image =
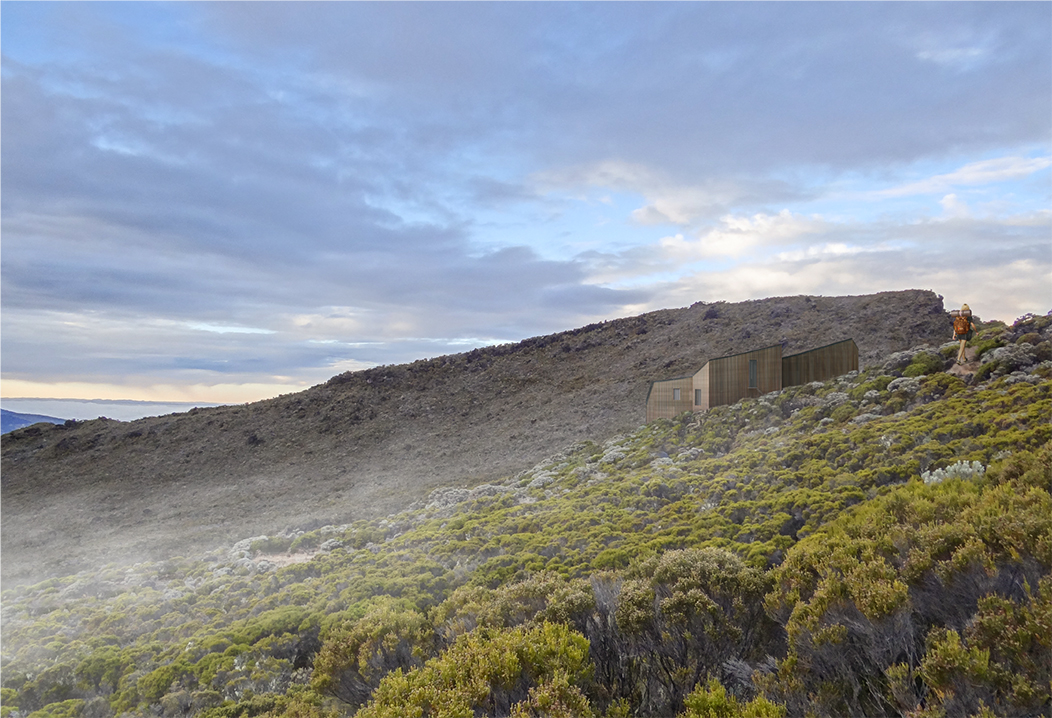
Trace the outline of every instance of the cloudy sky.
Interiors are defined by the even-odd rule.
[[[240,402],[306,388],[342,371],[441,355],[661,308],[793,294],[842,295],[911,288],[933,289],[952,307],[966,300],[984,320],[1052,310],[1052,3],[281,3],[3,3],[2,12],[2,396]]]

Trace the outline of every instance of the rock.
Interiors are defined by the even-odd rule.
[[[503,486],[491,484],[484,484],[470,490],[469,495],[469,500],[476,500],[480,498],[494,496],[505,493],[514,492],[514,489]]]
[[[869,413],[864,413],[856,416],[851,419],[851,423],[856,424],[862,424],[875,419],[881,418],[881,415],[877,414]]]
[[[1019,383],[1024,383],[1037,384],[1045,381],[1039,376],[1021,371],[1016,371],[1005,378],[1004,383],[1008,385],[1011,385]]]
[[[251,558],[251,548],[253,543],[267,540],[269,537],[265,535],[260,535],[239,541],[232,546],[229,552],[230,557],[236,559],[247,558]]]
[[[452,508],[458,504],[468,500],[470,496],[470,492],[466,489],[460,488],[443,487],[432,491],[425,506],[426,510],[442,510]]]
[[[915,393],[920,389],[921,381],[919,378],[911,377],[899,377],[888,384],[887,391],[894,392],[902,391],[910,394]]]
[[[699,447],[692,447],[683,451],[676,456],[676,461],[690,461],[694,460],[699,456],[705,454],[704,450]]]
[[[827,406],[834,407],[839,405],[849,400],[849,395],[845,392],[832,392],[824,397],[823,404]]]
[[[551,475],[546,473],[538,476],[529,483],[526,488],[531,489],[542,488],[552,483],[554,479]]]
[[[911,364],[916,355],[923,352],[928,353],[937,354],[937,352],[927,345],[921,345],[910,349],[890,354],[882,366],[883,372],[893,374],[900,373],[904,369]],[[941,359],[941,354],[937,356]]]
[[[909,350],[892,353],[888,357],[882,366],[882,370],[886,372],[896,371],[900,371],[906,367],[912,361],[913,353]]]
[[[1012,373],[1016,371],[1028,369],[1037,363],[1033,346],[1025,343],[996,348],[984,354],[979,362],[983,365],[993,362],[998,362],[998,367],[994,370],[993,375],[998,376]]]

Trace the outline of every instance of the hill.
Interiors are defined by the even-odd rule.
[[[129,422],[97,420],[52,428],[30,427],[2,438],[2,579],[5,584],[70,573],[102,560],[130,561],[196,552],[279,527],[306,528],[386,515],[422,498],[438,486],[469,487],[519,473],[558,449],[582,440],[603,440],[641,425],[649,381],[694,372],[709,359],[784,341],[785,355],[854,337],[863,367],[901,349],[946,341],[950,325],[939,296],[920,290],[851,297],[788,297],[738,303],[699,303],[683,309],[664,310],[460,354],[341,375],[309,390],[247,405],[210,408]]]
[[[576,442],[521,473],[471,488],[441,487],[394,515],[307,530],[272,531],[211,552],[89,571],[3,591],[3,717],[39,716],[372,717],[461,715],[590,717],[901,716],[1043,716],[1050,710],[1052,583],[1052,315],[983,326],[969,366],[954,367],[955,344],[893,352],[860,372],[646,425],[614,438]]]
[[[66,421],[63,419],[41,415],[20,413],[2,409],[0,409],[0,434],[5,434],[13,430],[41,422],[55,424],[61,424]]]

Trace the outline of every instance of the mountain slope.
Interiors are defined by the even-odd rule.
[[[341,716],[463,715],[674,716],[731,715],[899,716],[946,715],[1046,716],[1052,665],[1047,624],[1052,606],[1052,449],[1052,322],[1052,316],[983,330],[971,378],[948,373],[956,347],[898,352],[864,371],[653,424],[603,442],[581,441],[519,475],[469,489],[441,487],[410,509],[385,518],[246,539],[221,551],[64,577],[3,592],[3,704],[9,718],[44,709],[40,715],[143,716]]]
[[[306,528],[387,514],[423,497],[436,486],[470,486],[520,472],[559,448],[584,439],[603,439],[636,428],[643,420],[648,381],[694,372],[709,359],[783,341],[787,355],[851,337],[859,346],[861,367],[902,348],[946,341],[950,326],[940,298],[931,292],[915,290],[854,297],[788,297],[738,303],[697,304],[687,308],[659,311],[520,342],[402,365],[344,374],[309,390],[247,405],[206,409],[124,423],[100,420],[49,429],[32,427],[6,435],[2,439],[3,581],[24,581],[78,570],[94,562],[186,554],[282,526]]]

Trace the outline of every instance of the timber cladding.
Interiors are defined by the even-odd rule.
[[[766,348],[711,360],[695,375],[695,386],[701,390],[696,410],[701,411],[720,405],[732,404],[744,398],[758,397],[768,392],[780,390],[782,386],[782,361],[780,345],[774,345]]]
[[[710,360],[695,375],[652,382],[647,396],[646,411],[646,422],[661,418],[671,418],[688,411],[705,411],[715,406],[733,404],[744,398],[753,398],[790,386],[825,380],[858,370],[859,349],[853,340],[849,339],[829,345],[783,358],[780,344],[756,350]]]
[[[693,388],[693,380],[691,376],[687,376],[660,381],[651,382],[646,404],[647,410],[647,422],[660,418],[670,418],[692,410],[694,405]]]
[[[852,338],[829,345],[782,358],[782,386],[802,385],[815,381],[825,381],[833,377],[842,375],[859,369],[859,350]]]

